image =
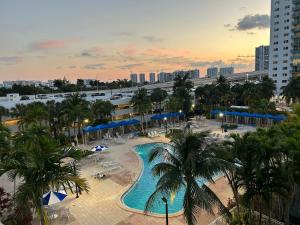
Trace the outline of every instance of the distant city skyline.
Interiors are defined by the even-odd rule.
[[[73,82],[78,78],[96,78],[100,80],[107,81],[124,78],[129,79],[130,73],[148,73],[153,72],[195,69],[200,69],[202,75],[206,73],[207,67],[215,67],[234,66],[236,72],[254,70],[255,60],[255,47],[269,44],[270,1],[255,0],[251,1],[241,0],[228,0],[224,2],[217,0],[191,0],[187,1],[175,0],[155,0],[151,1],[141,0],[91,0],[83,1],[75,0],[71,2],[66,0],[41,2],[32,0],[22,1],[13,0],[0,2],[0,34],[1,38],[0,47],[0,83],[4,80],[46,80],[65,77]]]

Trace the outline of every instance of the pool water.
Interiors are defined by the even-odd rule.
[[[132,208],[138,210],[144,211],[146,202],[150,196],[156,189],[156,184],[159,178],[153,176],[151,170],[155,164],[159,161],[149,164],[148,160],[150,152],[158,145],[167,145],[165,144],[157,143],[155,144],[151,144],[141,145],[137,146],[135,150],[141,158],[143,162],[144,168],[139,180],[135,183],[133,187],[125,194],[123,198],[123,202],[127,207]],[[169,213],[177,213],[182,209],[183,205],[184,189],[183,191],[183,187],[176,195],[171,197],[173,199],[170,199],[170,196],[165,196],[168,200]],[[150,212],[157,214],[165,214],[165,206],[160,197],[159,199]],[[199,185],[204,182],[198,181]]]

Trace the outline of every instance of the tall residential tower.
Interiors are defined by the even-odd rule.
[[[276,90],[278,96],[281,92],[281,88],[286,86],[288,82],[292,75],[292,50],[293,35],[292,31],[293,21],[293,3],[296,0],[271,0],[271,17],[270,46],[269,69],[269,76],[273,79],[276,84]]]

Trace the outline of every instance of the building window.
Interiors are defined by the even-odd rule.
[[[287,67],[283,67],[282,70],[287,70],[289,68]]]

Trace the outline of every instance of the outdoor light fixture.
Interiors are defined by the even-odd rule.
[[[219,115],[222,119],[221,130],[222,128],[222,133],[224,133],[224,125],[223,127],[224,123],[224,115],[221,111],[221,113],[219,113]]]
[[[165,204],[166,208],[166,225],[170,224],[168,222],[168,202],[167,198],[163,197],[162,200]]]

